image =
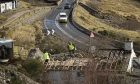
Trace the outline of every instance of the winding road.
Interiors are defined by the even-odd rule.
[[[89,45],[96,46],[96,48],[115,48],[113,47],[114,43],[113,45],[112,41],[104,39],[105,38],[101,37],[95,35],[95,37],[91,39],[90,39],[89,35],[86,34],[80,31],[72,24],[70,20],[71,18],[69,17],[69,20],[67,24],[59,23],[58,21],[59,13],[62,12],[66,12],[68,16],[70,16],[71,13],[74,6],[73,5],[74,0],[63,0],[61,4],[57,7],[53,9],[52,10],[50,14],[46,17],[44,21],[45,27],[47,29],[54,29],[57,35],[58,35],[64,39],[66,40],[64,41],[72,41],[79,47],[77,48],[84,49],[89,49]],[[65,2],[66,4],[67,2],[71,4],[72,5],[71,9],[64,9]]]

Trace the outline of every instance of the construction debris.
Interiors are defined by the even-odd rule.
[[[57,61],[59,60],[55,61],[49,61],[46,65],[46,69],[49,70],[62,70],[60,71],[67,70],[82,70],[87,66],[90,61],[90,59],[88,58],[79,58],[81,59],[77,58],[71,58],[73,59],[69,59],[64,61]]]

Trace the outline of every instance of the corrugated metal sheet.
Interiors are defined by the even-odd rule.
[[[0,0],[0,3],[11,2],[16,0]]]
[[[0,13],[2,13],[7,10],[10,10],[16,8],[16,2],[18,1],[14,0],[0,0]]]
[[[0,11],[1,13],[5,11],[5,5],[6,4],[2,3],[0,5]]]

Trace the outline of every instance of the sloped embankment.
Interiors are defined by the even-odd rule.
[[[75,21],[76,22],[85,28],[90,30],[93,31],[94,31],[103,35],[110,37],[114,39],[123,40],[126,38],[129,38],[133,40],[137,43],[140,43],[140,33],[137,31],[136,31],[129,30],[125,28],[119,28],[111,25],[101,18],[100,15],[101,15],[105,18],[106,18],[111,15],[108,14],[108,16],[105,16],[106,14],[103,16],[104,13],[98,10],[97,10],[95,14],[94,12],[96,11],[90,11],[86,9],[86,8],[81,5],[77,5],[79,6],[76,6],[75,10],[73,11],[75,11],[73,16]],[[97,16],[96,13],[101,14]]]
[[[103,20],[104,22],[116,28],[126,29],[128,30],[139,31],[140,29],[139,30],[140,22],[140,2],[137,0],[116,0],[114,3],[114,0],[103,0],[101,1],[97,0],[99,1],[95,0],[91,1],[85,0],[86,2],[84,3],[93,9],[99,12],[97,13],[100,14],[102,17],[103,18],[97,17]],[[116,3],[117,1],[117,5]]]
[[[31,79],[23,74],[19,72],[18,73],[17,67],[13,66],[15,65],[11,65],[5,66],[1,65],[0,70],[0,84],[10,84],[8,83],[13,84],[40,84],[36,82]]]
[[[27,10],[31,8],[32,8],[31,4],[23,1],[24,0],[19,0],[18,3],[18,5],[16,9],[5,11],[7,12],[1,13],[0,14],[0,27],[1,25],[1,24],[5,23],[6,20],[6,22],[9,21],[11,19],[13,19],[17,16],[15,16],[11,18],[11,16],[19,12]]]

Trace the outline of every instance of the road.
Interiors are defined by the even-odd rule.
[[[69,20],[67,24],[59,23],[58,21],[59,13],[63,11],[64,12],[66,12],[69,17],[71,10],[72,12],[73,5],[71,9],[64,9],[65,2],[66,4],[67,2],[71,4],[75,1],[73,0],[63,0],[61,4],[58,7],[54,8],[50,14],[50,15],[47,16],[44,21],[45,25],[45,28],[48,29],[53,29],[55,30],[57,35],[58,35],[64,39],[66,40],[64,41],[71,41],[75,42],[75,44],[79,47],[77,48],[85,49],[89,49],[89,47],[90,45],[95,46],[97,47],[95,48],[114,48],[113,45],[112,41],[109,41],[101,37],[95,36],[94,38],[90,39],[89,35],[86,34],[78,30],[77,31],[77,27],[76,29],[75,27]]]
[[[66,41],[71,41],[75,42],[78,47],[78,48],[87,50],[89,48],[90,42],[89,35],[86,34],[78,30],[77,29],[69,20],[67,24],[64,24],[60,23],[56,20],[58,20],[59,14],[60,12],[64,11],[68,14],[66,15],[69,15],[71,11],[71,9],[65,10],[63,8],[66,2],[68,2],[72,4],[72,2],[75,0],[63,0],[63,1],[58,7],[54,8],[50,14],[46,17],[44,21],[45,25],[45,28],[48,29],[53,29],[55,30],[57,35],[58,35]],[[114,48],[114,44],[113,42],[115,41],[105,39],[105,38],[100,37],[95,35],[95,36],[92,40],[92,45],[95,46],[97,47],[95,48],[105,48],[109,49]],[[124,76],[124,74],[119,75],[118,73],[118,76]]]

